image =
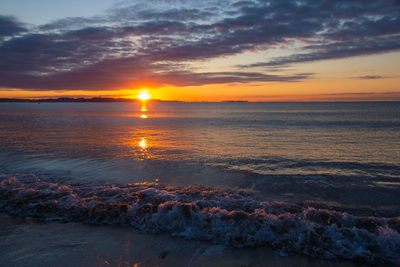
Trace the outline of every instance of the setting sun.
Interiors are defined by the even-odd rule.
[[[143,101],[148,100],[152,97],[151,96],[148,91],[141,91],[139,95],[138,94],[137,98]]]

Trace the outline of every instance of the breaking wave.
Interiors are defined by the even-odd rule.
[[[130,226],[143,231],[155,233],[162,232],[189,239],[204,240],[240,247],[268,246],[279,250],[282,255],[297,254],[328,259],[348,259],[371,263],[400,262],[400,217],[386,218],[367,216],[359,216],[333,210],[309,207],[279,202],[260,202],[243,192],[230,192],[195,186],[187,187],[173,187],[151,183],[138,183],[125,185],[97,184],[65,184],[48,179],[41,179],[33,175],[20,175],[14,176],[0,175],[0,211],[19,216],[29,216],[51,221],[75,221],[96,224],[116,224]]]

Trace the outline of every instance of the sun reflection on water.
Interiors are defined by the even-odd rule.
[[[138,143],[139,147],[144,150],[148,148],[148,144],[146,138],[143,137],[143,139],[142,137]]]
[[[140,117],[144,119],[148,117],[146,114],[142,114]]]

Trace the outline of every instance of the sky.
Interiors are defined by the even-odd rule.
[[[135,97],[146,89],[153,98],[168,100],[195,101],[216,101],[237,100],[260,101],[349,101],[400,100],[400,0],[367,1],[353,0],[302,0],[296,1],[276,0],[272,1],[242,0],[197,1],[191,0],[69,0],[1,0],[0,8],[0,97],[25,98],[81,97]]]

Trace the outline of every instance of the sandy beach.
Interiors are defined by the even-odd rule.
[[[345,261],[329,261],[296,256],[283,256],[268,248],[244,249],[237,249],[227,246],[219,245],[206,242],[186,240],[179,238],[172,238],[167,235],[157,235],[141,233],[131,228],[124,228],[112,226],[97,226],[74,223],[41,222],[34,219],[12,217],[5,215],[0,215],[0,222],[1,226],[0,233],[0,248],[1,266],[211,266],[265,266],[306,267],[328,266],[335,267],[350,267],[373,266]]]

